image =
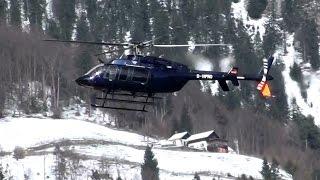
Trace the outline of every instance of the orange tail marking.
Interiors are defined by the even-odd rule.
[[[272,96],[270,89],[268,84],[264,84],[266,85],[262,88],[261,92],[263,96],[267,98]]]

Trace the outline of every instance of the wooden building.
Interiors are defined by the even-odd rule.
[[[187,146],[191,148],[213,152],[228,153],[228,145],[226,140],[222,139],[218,136],[214,130],[210,130],[212,131],[209,131],[197,134],[192,135],[185,141]]]

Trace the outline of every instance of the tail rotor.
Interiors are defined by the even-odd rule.
[[[257,90],[259,90],[261,92],[262,96],[268,98],[272,96],[272,94],[270,88],[268,84],[268,79],[269,81],[268,75],[271,68],[272,64],[274,60],[274,57],[271,56],[268,60],[266,59],[264,59],[263,66],[263,68],[260,74],[262,74],[262,78],[260,82],[257,86]]]

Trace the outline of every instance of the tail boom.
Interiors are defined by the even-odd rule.
[[[257,88],[262,94],[265,97],[270,97],[271,95],[270,89],[268,84],[266,83],[270,80],[273,80],[274,78],[268,74],[274,59],[275,58],[271,57],[267,60],[264,60],[264,65],[262,71],[258,74],[251,75],[253,74],[238,75],[238,68],[234,67],[228,72],[223,72],[203,71],[199,71],[195,70],[188,74],[187,77],[188,80],[217,80],[219,84],[223,91],[229,91],[229,89],[228,85],[225,81],[231,81],[231,83],[235,86],[239,86],[239,81],[254,81],[259,82]]]

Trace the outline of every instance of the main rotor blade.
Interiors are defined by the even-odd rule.
[[[117,46],[128,46],[131,44],[125,43],[114,43],[100,42],[86,41],[82,41],[66,40],[62,40],[50,39],[46,39],[43,41],[58,42],[73,43],[83,44],[98,45],[102,45]]]
[[[155,47],[165,48],[176,47],[202,47],[217,46],[232,46],[229,44],[190,44],[174,45],[160,45],[156,44],[152,46]]]
[[[116,52],[118,52],[130,49],[132,48],[130,47],[126,48],[124,48],[116,50],[107,51],[93,55],[95,56],[99,56],[104,54],[108,54]]]
[[[155,41],[165,37],[166,36],[161,36],[157,37],[151,40],[143,42],[142,44],[146,45],[147,46],[153,46],[153,44]]]

